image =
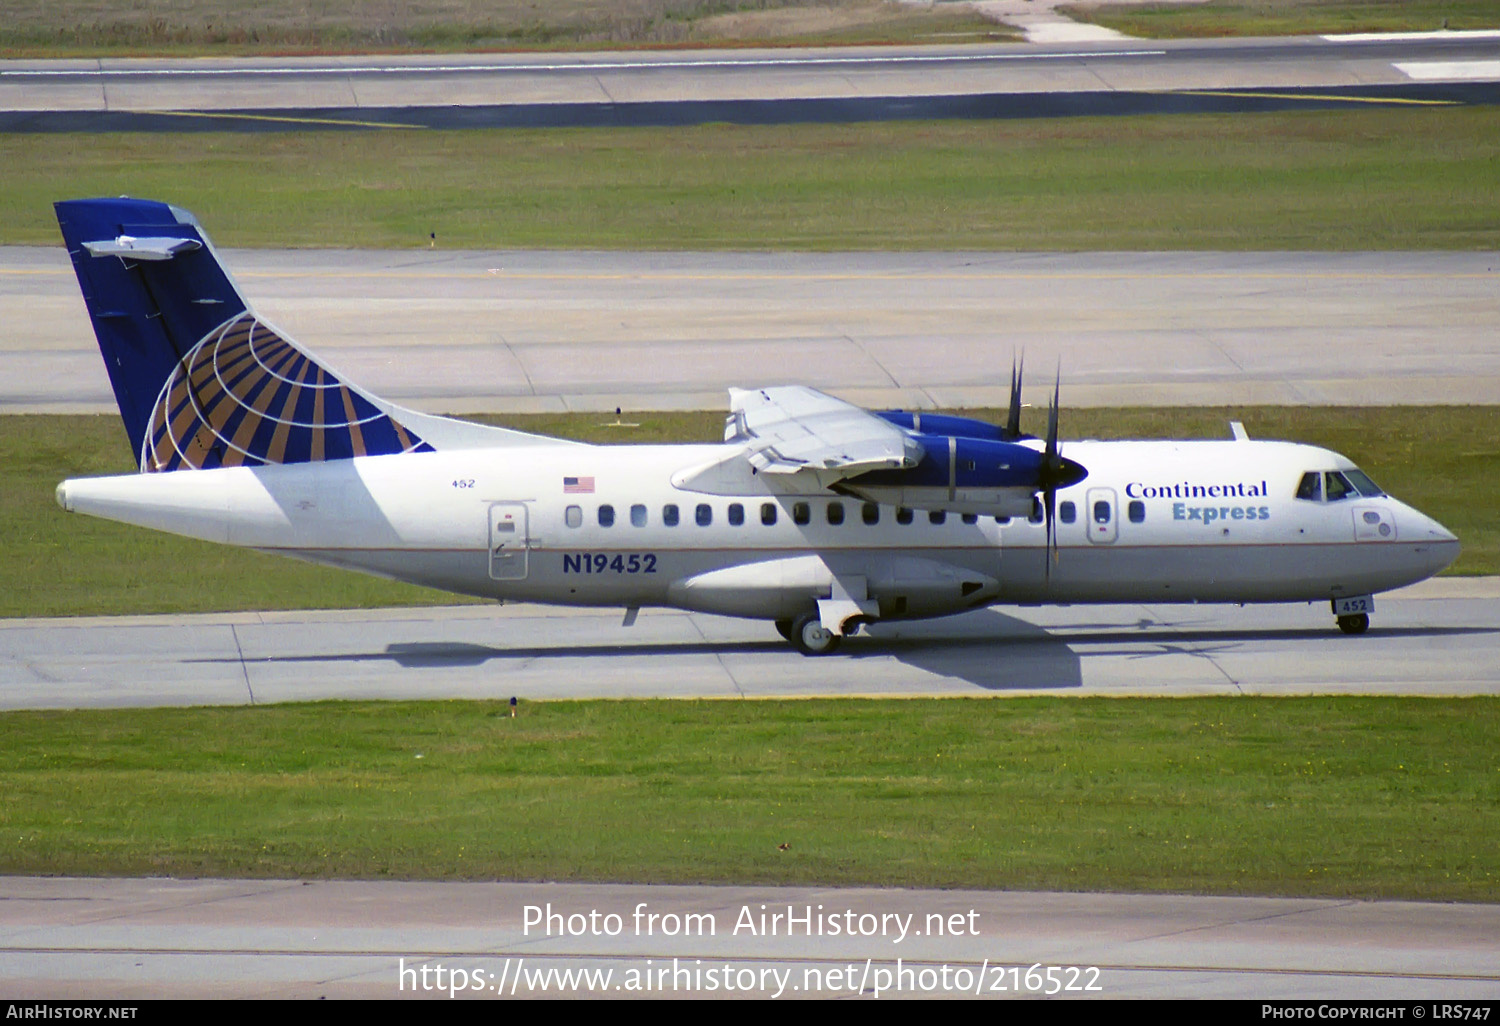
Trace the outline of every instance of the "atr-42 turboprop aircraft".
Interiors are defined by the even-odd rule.
[[[723,444],[594,446],[400,409],[338,377],[249,309],[193,216],[173,206],[130,198],[58,202],[56,210],[141,473],[64,481],[56,493],[64,509],[488,598],[625,608],[627,625],[641,606],[667,606],[769,620],[805,654],[828,653],[867,622],[940,616],[990,604],[1329,601],[1344,632],[1364,632],[1376,592],[1422,580],[1446,567],[1459,552],[1455,537],[1429,517],[1387,495],[1343,456],[1311,445],[1249,440],[1237,425],[1231,441],[1087,441],[1058,446],[1056,388],[1045,440],[1020,433],[1020,375],[1014,372],[1007,425],[934,414],[868,411],[797,385],[734,390]]]

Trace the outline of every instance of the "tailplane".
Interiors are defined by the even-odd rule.
[[[452,448],[529,444],[554,440],[401,409],[339,378],[283,334],[255,316],[220,263],[206,234],[190,212],[158,202],[123,198],[64,201],[54,207],[141,472],[321,461]]]

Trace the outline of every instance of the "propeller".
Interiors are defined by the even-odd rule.
[[[1049,405],[1047,432],[1043,454],[1038,470],[1038,484],[1043,494],[1047,555],[1045,566],[1045,578],[1050,584],[1050,569],[1057,558],[1056,511],[1056,494],[1058,489],[1068,487],[1081,481],[1087,476],[1087,471],[1082,465],[1061,456],[1058,441],[1058,422],[1060,402],[1060,365],[1054,387],[1054,394]]]

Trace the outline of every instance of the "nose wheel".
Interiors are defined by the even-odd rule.
[[[1341,597],[1333,599],[1331,605],[1338,627],[1344,634],[1357,635],[1365,633],[1369,628],[1370,614],[1374,608],[1374,599],[1370,595]]]
[[[1349,615],[1338,615],[1337,622],[1339,628],[1344,634],[1355,635],[1366,633],[1370,622],[1368,614],[1361,613]]]

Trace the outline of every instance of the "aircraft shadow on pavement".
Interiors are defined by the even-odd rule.
[[[877,633],[847,641],[837,654],[826,657],[835,667],[842,661],[888,657],[927,673],[964,680],[987,690],[1022,688],[1075,688],[1082,685],[1080,661],[1067,642],[1028,622],[989,610],[964,617],[963,635],[934,637],[931,622],[914,632],[912,624],[882,625]],[[518,660],[609,656],[662,657],[693,655],[780,655],[790,660],[803,660],[783,640],[766,641],[659,643],[639,645],[561,645],[553,647],[496,648],[470,643],[421,642],[388,644],[384,656],[407,668],[475,667],[491,660]]]

